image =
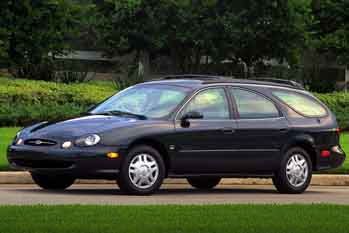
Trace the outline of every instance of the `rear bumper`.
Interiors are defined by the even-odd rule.
[[[77,148],[76,147],[68,149],[30,146],[12,146],[8,147],[7,156],[9,162],[12,167],[17,169],[31,171],[29,172],[57,174],[69,174],[78,178],[92,178],[115,179],[119,171],[122,155],[121,150],[116,147],[97,146],[93,147]],[[106,156],[108,152],[118,152],[120,156],[115,159],[111,159]]]
[[[346,158],[346,154],[345,153],[339,145],[338,146],[334,146],[330,148],[330,156],[329,156],[325,158],[321,156],[321,150],[318,150],[317,153],[318,154],[317,156],[318,158],[316,170],[318,171],[325,170],[334,169],[340,167],[344,162]]]

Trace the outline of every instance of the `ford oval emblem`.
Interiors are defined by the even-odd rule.
[[[43,142],[40,140],[36,140],[35,143],[37,145],[41,145]]]

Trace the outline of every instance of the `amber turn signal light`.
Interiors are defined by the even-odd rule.
[[[113,159],[120,157],[119,156],[119,154],[115,152],[109,152],[107,155],[108,158]]]

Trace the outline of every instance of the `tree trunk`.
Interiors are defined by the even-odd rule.
[[[344,88],[345,92],[347,92],[348,88],[347,86],[349,83],[349,66],[346,66],[345,73],[345,90]]]
[[[146,51],[142,51],[141,53],[140,51],[139,63],[138,70],[138,74],[139,76],[143,76],[148,77],[151,73],[150,60],[149,53]]]

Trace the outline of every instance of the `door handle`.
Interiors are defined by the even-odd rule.
[[[235,130],[234,128],[226,127],[227,128],[222,128],[221,131],[225,134],[232,134],[236,131]]]
[[[290,130],[286,128],[284,129],[283,129],[278,130],[282,133],[286,133]]]

